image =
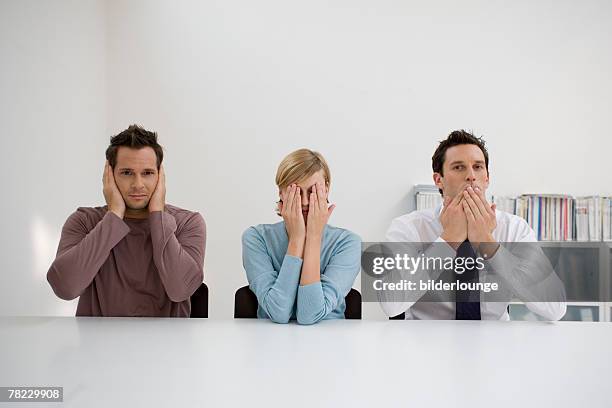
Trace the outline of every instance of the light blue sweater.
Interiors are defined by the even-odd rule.
[[[359,236],[347,230],[326,225],[323,233],[320,258],[321,274],[321,281],[300,287],[299,283],[303,259],[286,254],[288,246],[288,239],[284,222],[273,224],[261,224],[247,229],[242,235],[243,262],[250,288],[256,295],[259,303],[258,318],[269,318],[276,323],[286,323],[291,319],[296,319],[301,324],[312,324],[324,319],[344,319],[345,297],[350,290],[360,269],[361,243]]]

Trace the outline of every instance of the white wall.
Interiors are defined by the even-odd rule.
[[[436,144],[453,129],[467,128],[488,139],[491,158],[492,193],[512,195],[531,191],[580,194],[612,194],[608,157],[611,149],[612,73],[612,3],[605,1],[467,1],[406,2],[388,1],[300,2],[272,1],[176,2],[146,0],[111,2],[106,6],[106,49],[71,49],[71,56],[85,65],[93,60],[106,61],[104,72],[94,63],[80,75],[94,82],[106,75],[107,106],[88,107],[87,114],[97,119],[87,137],[72,123],[78,115],[61,115],[63,107],[55,105],[51,111],[66,145],[46,148],[77,161],[46,167],[44,181],[28,174],[14,178],[48,195],[54,190],[46,180],[55,180],[62,190],[61,205],[20,198],[4,206],[23,217],[12,224],[13,247],[2,261],[12,268],[9,275],[31,274],[43,279],[47,264],[38,268],[22,260],[33,258],[32,238],[22,227],[42,211],[51,231],[58,231],[65,217],[78,205],[103,204],[98,174],[107,137],[135,122],[158,132],[166,151],[169,203],[200,211],[209,225],[204,277],[211,290],[211,318],[231,318],[234,290],[247,282],[241,264],[240,235],[248,225],[279,220],[273,211],[276,194],[274,183],[275,168],[284,155],[301,146],[318,150],[326,156],[332,169],[332,200],[338,204],[331,223],[357,231],[364,240],[381,240],[391,219],[411,209],[410,189],[414,184],[431,182],[431,157]],[[12,304],[31,295],[50,297],[46,283],[0,300],[0,314],[65,314],[64,301],[37,303],[37,307]],[[31,46],[26,55],[38,59],[54,49]],[[67,14],[84,13],[97,22],[105,19],[103,7],[96,16],[71,7]],[[46,152],[25,159],[28,169],[45,160]],[[377,304],[365,307],[365,317],[381,318]],[[44,66],[27,65],[33,77],[43,77]],[[35,95],[41,101],[53,100],[51,90]],[[15,116],[40,115],[24,106]],[[66,37],[55,49],[80,39]],[[12,277],[14,284],[35,284]],[[16,93],[30,96],[14,84]],[[49,22],[59,18],[42,13]],[[8,163],[23,162],[15,156]]]
[[[1,149],[0,170],[2,185],[0,209],[2,214],[0,270],[0,315],[42,315],[73,314],[77,302],[64,302],[55,297],[46,280],[46,271],[54,257],[64,219],[79,205],[97,204],[101,180],[100,166],[104,163],[99,154],[107,142],[106,119],[106,4],[102,1],[13,1],[1,0],[0,5],[0,124]]]

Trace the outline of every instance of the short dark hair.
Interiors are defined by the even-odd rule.
[[[159,169],[163,159],[163,147],[157,143],[157,133],[146,130],[139,125],[133,124],[128,127],[127,129],[116,135],[111,137],[110,144],[106,150],[106,158],[113,169],[116,164],[117,152],[119,147],[124,146],[138,149],[146,147],[151,147],[155,152],[157,160],[157,168]]]
[[[485,146],[485,140],[481,137],[475,137],[473,134],[462,129],[463,130],[456,130],[450,133],[446,139],[440,142],[432,157],[432,168],[434,173],[438,173],[443,176],[443,166],[445,159],[445,154],[448,148],[458,145],[469,144],[475,145],[479,147],[483,153],[485,160],[485,164],[488,175],[489,171],[489,159],[488,152]],[[440,189],[440,193],[442,194],[442,190]]]

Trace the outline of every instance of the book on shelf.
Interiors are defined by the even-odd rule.
[[[612,241],[612,221],[610,217],[612,202],[610,197],[591,196],[587,197],[573,197],[569,195],[541,194],[524,194],[516,198],[508,197],[495,197],[495,201],[498,205],[498,209],[510,212],[514,203],[514,214],[525,219],[536,233],[538,240],[547,241]]]
[[[507,212],[512,214],[516,214],[517,204],[517,199],[509,197],[494,197],[494,203],[496,204],[497,210]]]
[[[442,197],[437,187],[433,185],[415,185],[415,206],[416,210],[421,210],[425,209],[434,208],[442,202]]]
[[[530,226],[535,232],[538,240],[545,241],[570,241],[574,240],[574,198],[568,195],[544,194],[523,194],[517,198],[517,210],[515,214],[525,219]]]
[[[612,197],[602,197],[602,235],[604,241],[612,241],[612,220],[611,216],[612,210]]]
[[[581,241],[612,241],[612,226],[610,217],[612,201],[611,197],[590,196],[586,197],[576,197],[576,240]]]

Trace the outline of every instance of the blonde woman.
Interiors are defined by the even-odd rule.
[[[250,288],[258,299],[258,318],[268,318],[277,323],[286,323],[291,319],[296,319],[299,324],[312,324],[324,319],[343,319],[345,309],[345,297],[350,290],[360,268],[361,239],[355,234],[344,229],[328,225],[328,221],[336,205],[327,205],[331,179],[328,165],[321,154],[307,149],[301,149],[291,153],[283,159],[278,168],[276,178],[280,198],[276,211],[284,220],[274,224],[261,224],[247,229],[242,236],[243,262]]]

